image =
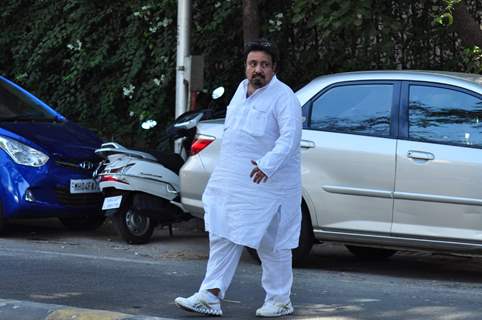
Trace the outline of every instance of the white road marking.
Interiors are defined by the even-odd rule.
[[[157,265],[160,264],[160,261],[153,261],[141,259],[134,259],[113,257],[84,254],[69,253],[52,251],[40,250],[14,249],[0,248],[0,255],[9,256],[14,256],[20,254],[25,255],[29,255],[30,258],[32,254],[41,254],[54,256],[79,258],[97,260],[104,260],[118,262],[123,262],[143,264]]]

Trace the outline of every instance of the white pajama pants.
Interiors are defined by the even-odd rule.
[[[274,249],[273,237],[268,232],[264,237],[257,251],[262,263],[262,285],[266,293],[265,301],[273,301],[281,303],[289,303],[291,288],[293,282],[292,267],[292,258],[291,249]],[[226,239],[210,233],[209,235],[210,247],[210,251],[206,274],[199,290],[215,289],[216,288],[220,289],[219,297],[223,299],[233,277],[239,262],[244,246],[232,242]]]

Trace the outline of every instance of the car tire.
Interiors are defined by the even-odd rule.
[[[299,246],[292,250],[292,263],[294,267],[302,266],[309,254],[314,243],[314,237],[313,230],[309,213],[307,208],[303,204],[302,209],[302,217],[300,235],[299,242]],[[246,247],[247,250],[251,257],[252,257],[260,263],[261,263],[260,259],[256,250],[252,248]]]
[[[123,239],[130,244],[144,244],[149,242],[154,230],[155,224],[152,218],[140,215],[133,209],[131,201],[127,201],[112,217],[113,224]]]
[[[390,258],[392,256],[397,253],[397,250],[388,249],[380,248],[367,247],[359,246],[347,245],[345,246],[352,254],[361,259],[372,260],[382,260]]]
[[[71,217],[67,218],[63,217],[59,218],[59,219],[64,226],[71,230],[95,230],[101,226],[105,220],[105,216],[98,214],[100,215],[94,215],[78,217]]]
[[[0,203],[0,234],[2,234],[4,230],[5,226],[5,220],[3,216],[3,210],[2,203]]]

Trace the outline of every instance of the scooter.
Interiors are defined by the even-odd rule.
[[[212,110],[208,108],[197,111],[189,111],[179,116],[166,130],[168,141],[178,141],[180,146],[178,153],[164,152],[157,150],[146,150],[129,149],[115,142],[104,143],[94,152],[104,159],[93,173],[93,177],[97,181],[104,196],[104,200],[102,208],[106,216],[111,218],[115,227],[123,239],[129,244],[141,244],[149,242],[156,226],[168,226],[172,236],[172,224],[188,220],[192,217],[183,207],[180,201],[179,171],[188,156],[190,147],[195,137],[197,124],[202,120],[212,117]],[[220,97],[219,93],[224,90],[218,89],[213,92],[212,99],[216,99]],[[152,122],[143,122],[143,127],[149,127],[153,126]]]

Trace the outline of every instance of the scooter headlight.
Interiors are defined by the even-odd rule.
[[[12,139],[4,137],[0,137],[0,148],[4,150],[16,163],[23,165],[35,167],[40,167],[44,165],[49,159],[49,157],[40,151],[30,147],[24,144]]]

